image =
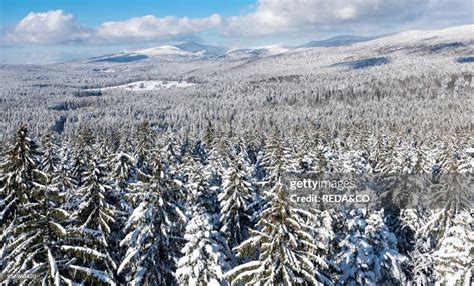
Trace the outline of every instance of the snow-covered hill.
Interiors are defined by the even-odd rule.
[[[291,50],[292,49],[277,45],[269,45],[267,46],[258,47],[252,48],[246,48],[232,49],[228,51],[222,56],[223,58],[232,59],[256,58],[260,58],[282,54]]]
[[[365,46],[372,45],[399,45],[428,44],[444,43],[453,42],[472,43],[474,40],[474,25],[463,25],[465,26],[460,26],[436,30],[414,30],[403,32],[389,36],[380,38],[360,44]]]
[[[170,61],[185,61],[201,59],[207,59],[217,57],[223,55],[227,52],[226,48],[219,47],[199,44],[199,43],[189,42],[176,45],[166,45],[143,49],[130,51],[126,51],[121,53],[92,58],[93,62],[124,62],[139,61],[147,59]]]
[[[167,45],[119,53],[119,54],[108,55],[92,59],[92,62],[112,62],[119,63],[149,60],[154,61],[183,62],[199,60],[212,61],[259,59],[272,58],[276,56],[280,58],[303,57],[309,59],[317,59],[321,57],[320,63],[324,65],[337,63],[332,59],[338,55],[355,59],[362,54],[367,58],[376,57],[404,50],[408,53],[433,53],[448,52],[454,50],[465,49],[470,57],[469,48],[474,42],[474,25],[461,26],[438,30],[424,31],[418,30],[408,31],[384,37],[369,37],[341,36],[321,41],[313,41],[301,46],[294,48],[278,45],[272,45],[249,48],[241,48],[227,49],[222,47],[210,46],[192,42],[175,45]]]
[[[349,45],[360,42],[363,42],[370,41],[379,37],[374,36],[370,36],[366,37],[347,35],[341,35],[343,36],[338,36],[334,37],[324,40],[311,41],[307,43],[300,46],[298,47],[300,48],[323,47],[335,47]]]
[[[467,65],[473,61],[474,49],[474,24],[446,29],[429,31],[410,31],[368,41],[335,47],[316,47],[292,49],[272,57],[261,57],[256,60],[246,62],[232,69],[233,77],[241,76],[254,78],[257,74],[263,78],[271,78],[276,76],[301,75],[320,73],[337,73],[350,70],[359,73],[365,73],[364,69],[375,68],[382,72],[389,72],[390,70],[421,69],[431,70],[437,68],[458,68],[458,62]]]
[[[189,42],[185,43],[176,45],[176,47],[182,50],[193,53],[199,53],[205,56],[209,57],[213,57],[225,54],[228,49],[227,48],[208,45],[205,45],[193,42]]]
[[[156,58],[164,59],[169,60],[188,60],[195,59],[203,57],[204,52],[202,51],[192,52],[186,51],[175,46],[166,45],[163,46],[151,48],[134,51],[134,53]]]

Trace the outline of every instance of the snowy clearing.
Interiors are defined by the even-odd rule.
[[[171,81],[151,80],[148,81],[138,81],[122,85],[108,87],[89,89],[89,91],[101,91],[117,89],[125,89],[133,91],[148,91],[162,89],[166,89],[176,87],[181,88],[193,86],[196,84],[183,81]]]

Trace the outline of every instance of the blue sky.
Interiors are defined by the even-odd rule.
[[[272,44],[296,45],[311,40],[321,39],[343,34],[370,35],[390,33],[414,29],[433,29],[458,25],[473,24],[473,0],[282,0],[201,0],[197,1],[185,0],[163,1],[155,0],[113,1],[69,0],[0,0],[0,63],[44,63],[61,61],[130,49],[150,47],[156,45],[190,41],[194,41],[230,47],[257,46]]]
[[[73,14],[83,23],[87,25],[94,26],[100,25],[103,21],[124,20],[150,14],[157,16],[200,17],[205,17],[214,13],[218,13],[224,16],[231,16],[248,10],[251,5],[255,4],[255,1],[249,0],[175,0],[170,0],[166,1],[160,0],[136,0],[132,1],[116,0],[112,1],[86,0],[2,0],[0,2],[2,13],[2,21],[1,25],[11,25],[15,24],[31,11],[39,12],[60,9]]]

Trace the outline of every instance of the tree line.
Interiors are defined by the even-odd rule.
[[[382,283],[389,285],[431,285],[435,283],[467,285],[472,282],[473,224],[471,209],[472,188],[461,180],[430,186],[434,199],[453,203],[454,207],[435,209],[417,207],[408,209],[382,208],[325,209],[303,208],[290,204],[285,196],[287,187],[282,179],[286,173],[323,175],[335,173],[374,174],[386,179],[401,174],[461,174],[472,177],[474,159],[469,136],[462,133],[436,141],[425,142],[414,134],[379,133],[375,131],[338,133],[321,129],[307,130],[294,138],[277,131],[243,134],[219,131],[210,122],[200,136],[171,132],[159,132],[146,121],[131,132],[107,132],[87,126],[74,136],[63,137],[49,132],[36,139],[30,137],[26,125],[20,126],[3,152],[0,173],[0,283],[7,285],[193,285],[374,285]],[[410,195],[410,181],[395,193],[401,197]],[[460,191],[464,196],[445,196]]]

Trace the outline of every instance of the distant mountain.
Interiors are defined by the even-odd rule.
[[[252,48],[232,49],[227,51],[222,57],[231,59],[254,58],[258,58],[272,56],[284,53],[291,49],[277,45],[270,45],[266,46]]]
[[[323,47],[334,47],[350,45],[356,43],[370,41],[379,38],[379,36],[367,36],[367,37],[348,35],[341,35],[324,40],[316,41],[312,41],[297,47],[300,48]]]
[[[149,57],[145,55],[133,53],[120,53],[118,54],[105,55],[103,56],[92,58],[90,60],[90,62],[108,62],[123,63],[137,61],[148,59]]]
[[[180,49],[188,52],[195,53],[202,52],[202,55],[207,56],[218,56],[226,53],[227,52],[227,48],[208,45],[205,45],[193,42],[186,42],[188,43],[184,43],[176,45],[176,47]]]
[[[174,45],[167,45],[98,57],[87,60],[91,62],[110,62],[121,63],[137,61],[151,60],[176,61],[207,60],[217,59],[222,60],[232,60],[262,58],[285,54],[297,54],[313,47],[334,47],[334,53],[341,49],[351,49],[350,44],[359,43],[358,48],[380,52],[387,52],[405,49],[417,52],[442,53],[442,52],[463,51],[460,55],[466,57],[472,54],[469,46],[473,43],[474,24],[430,31],[413,30],[387,36],[379,36],[363,37],[346,35],[334,37],[326,40],[309,42],[295,49],[279,45],[273,45],[249,48],[226,49],[226,48],[190,42]],[[373,63],[371,59],[377,57],[368,57],[368,63]],[[461,61],[466,61],[463,57]],[[385,64],[389,62],[381,62]]]
[[[168,45],[144,49],[131,52],[126,52],[115,54],[102,56],[97,58],[93,58],[91,62],[110,62],[121,63],[145,60],[146,59],[155,59],[169,61],[186,61],[200,59],[207,57],[207,55],[217,50],[217,48],[211,47],[208,51],[204,49],[206,46],[193,43],[191,44],[182,44],[181,47]]]
[[[166,46],[162,46],[150,48],[134,51],[135,54],[139,54],[147,56],[151,58],[157,58],[165,60],[189,60],[202,58],[204,54],[204,51],[191,52],[182,49],[178,47],[169,45],[164,45]]]
[[[384,37],[378,38],[366,44],[375,45],[390,45],[417,46],[421,44],[428,46],[434,49],[434,51],[442,50],[448,48],[460,48],[473,41],[474,29],[474,25],[466,25],[434,30],[412,30],[399,33]]]
[[[189,42],[176,45],[166,45],[138,50],[131,52],[126,52],[104,56],[92,59],[93,62],[128,62],[149,59],[154,59],[170,61],[182,61],[202,59],[216,57],[225,54],[227,50],[226,48],[200,44],[193,42]]]

